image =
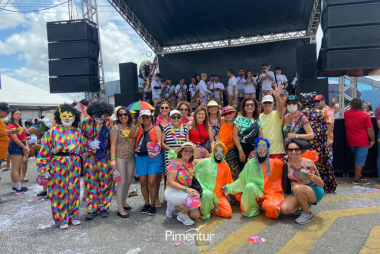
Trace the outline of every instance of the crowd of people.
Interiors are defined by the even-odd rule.
[[[299,95],[289,93],[283,77],[276,67],[276,79],[265,66],[257,84],[250,70],[242,83],[246,90],[241,98],[238,84],[240,80],[233,76],[233,71],[229,69],[228,105],[222,106],[223,86],[218,87],[218,77],[214,75],[212,82],[206,83],[207,75],[202,74],[199,83],[196,75],[192,79],[193,88],[190,103],[186,97],[184,79],[180,78],[180,84],[174,88],[167,87],[160,81],[161,75],[156,74],[152,83],[155,111],[148,110],[130,111],[124,106],[113,108],[109,103],[85,101],[59,105],[54,114],[54,119],[44,119],[22,123],[22,112],[17,109],[11,109],[7,103],[0,103],[0,118],[6,118],[10,112],[10,119],[7,125],[0,120],[0,160],[10,157],[12,165],[11,169],[12,191],[18,194],[29,190],[20,183],[27,181],[25,177],[28,156],[37,157],[36,164],[39,175],[49,182],[40,195],[49,195],[54,222],[62,229],[81,224],[79,217],[80,195],[86,203],[86,220],[92,220],[98,215],[103,218],[108,217],[112,198],[116,191],[118,216],[129,219],[132,208],[126,201],[132,180],[138,175],[142,192],[141,213],[153,216],[163,203],[167,203],[166,216],[172,219],[174,211],[178,211],[177,220],[185,225],[193,225],[198,218],[207,220],[212,215],[228,218],[232,216],[232,205],[240,205],[243,216],[250,217],[258,215],[263,208],[268,218],[278,218],[280,213],[289,214],[302,211],[296,222],[303,225],[314,219],[309,205],[316,205],[326,193],[335,192],[337,185],[332,165],[333,133],[337,104],[328,107],[324,96],[312,92]],[[348,144],[355,156],[355,175],[352,184],[369,184],[361,174],[369,148],[375,144],[375,136],[369,115],[363,111],[362,99],[352,99],[350,109],[344,113]],[[159,200],[160,184],[164,180],[164,200]],[[258,83],[263,86],[258,100],[255,93]],[[84,192],[80,193],[80,176],[84,176]],[[380,110],[376,109],[377,124],[380,125]],[[159,150],[149,150],[150,144],[158,145]],[[166,89],[170,96],[161,97]],[[244,76],[244,70],[240,69],[239,76]],[[380,182],[380,160],[378,160],[379,176]],[[194,97],[199,94],[198,100]]]

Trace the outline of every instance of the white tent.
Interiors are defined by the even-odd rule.
[[[57,94],[51,94],[47,91],[25,83],[5,75],[0,75],[0,102],[5,102],[9,104],[13,108],[17,107],[21,109],[37,109],[41,110],[52,109],[58,105],[64,103],[72,103],[72,100],[68,99]]]

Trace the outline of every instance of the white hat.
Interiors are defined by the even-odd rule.
[[[271,95],[267,95],[263,97],[262,100],[263,104],[265,102],[274,102],[273,96]]]
[[[212,100],[211,99],[207,105],[207,107],[210,107],[215,106],[220,107],[220,106],[216,101]]]
[[[37,120],[40,121],[44,123],[46,127],[50,129],[51,128],[55,125],[54,124],[49,118],[45,117],[42,119]]]
[[[179,111],[175,109],[176,110],[173,110],[171,111],[169,116],[171,116],[175,114],[179,114],[181,116],[183,115],[179,112],[181,111]]]
[[[139,113],[139,115],[140,117],[144,115],[152,116],[151,115],[151,111],[149,110],[141,110]]]

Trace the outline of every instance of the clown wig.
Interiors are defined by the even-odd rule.
[[[113,108],[110,104],[103,102],[95,102],[91,104],[90,104],[87,109],[87,114],[92,118],[99,118],[104,115],[110,117],[112,114],[114,109]]]
[[[80,112],[70,104],[65,103],[60,105],[59,105],[57,109],[54,113],[54,120],[58,125],[62,125],[61,118],[61,113],[68,112],[68,113],[72,113],[75,117],[75,119],[72,126],[77,128],[79,126],[80,118]]]

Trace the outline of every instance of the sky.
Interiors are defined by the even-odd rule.
[[[49,90],[47,43],[46,21],[68,20],[69,16],[67,2],[57,7],[43,11],[25,13],[9,12],[4,10],[0,12],[0,74],[8,75],[16,79],[37,87],[47,90]],[[114,9],[106,0],[97,0],[99,14],[100,30],[100,34],[102,47],[103,63],[106,81],[119,80],[119,63],[130,62],[134,62],[138,64],[145,59],[153,60],[153,57],[147,57],[146,54],[150,49],[122,17]],[[29,11],[38,10],[64,2],[65,0],[54,1],[48,0],[10,0],[4,9],[15,11]],[[73,4],[77,7],[74,12],[74,19],[82,19],[81,15],[80,0],[72,0]],[[74,99],[83,98],[83,94],[66,94],[65,96]],[[317,35],[318,52],[322,35],[320,28]],[[0,0],[0,8],[3,8],[5,3],[9,0]]]

